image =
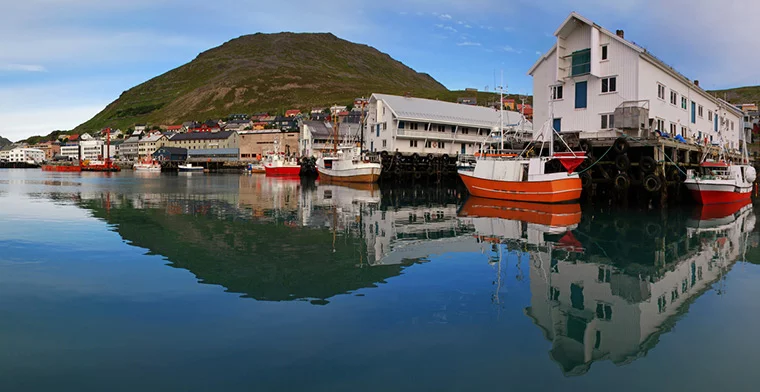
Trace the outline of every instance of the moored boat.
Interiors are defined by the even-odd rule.
[[[689,170],[684,184],[698,203],[704,205],[730,203],[750,200],[753,184],[756,178],[756,170],[748,164],[734,164],[724,161],[716,162],[703,162],[698,170]]]
[[[134,164],[133,170],[137,171],[150,172],[161,172],[161,167],[160,163],[156,162],[157,161],[147,159],[140,162]]]
[[[359,147],[352,147],[339,148],[337,152],[331,155],[321,157],[317,162],[317,168],[320,180],[325,181],[355,183],[372,183],[377,182],[380,176],[382,168],[381,164],[377,162],[372,162],[366,157],[362,155]]]
[[[264,164],[264,169],[267,176],[279,176],[296,177],[300,176],[301,167],[297,160],[287,156],[279,151],[279,144],[278,140],[275,140],[274,147],[275,147],[274,151],[268,154],[266,162]]]
[[[55,162],[51,162],[42,165],[41,168],[43,171],[58,172],[82,172],[82,167],[78,163],[68,162],[60,162],[62,163]]]
[[[460,168],[457,172],[471,195],[493,199],[549,203],[571,202],[580,199],[582,188],[582,183],[579,175],[573,171],[586,159],[585,152],[554,153],[555,134],[562,141],[561,136],[548,121],[539,131],[533,141],[536,145],[540,141],[541,151],[544,144],[549,142],[548,156],[531,157],[525,150],[519,154],[505,154],[503,149],[504,133],[503,116],[500,116],[498,127],[483,143],[480,154],[476,157],[474,169]],[[547,164],[557,160],[561,165],[554,164],[555,169],[547,173]],[[493,152],[494,135],[498,136],[497,140],[501,148]]]
[[[189,163],[182,165],[178,165],[178,170],[181,172],[202,172],[205,170],[204,167],[200,166],[194,166],[190,163]]]

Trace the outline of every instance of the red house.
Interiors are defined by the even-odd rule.
[[[285,117],[294,117],[300,114],[301,113],[300,110],[294,109],[290,110],[287,110],[285,113]]]

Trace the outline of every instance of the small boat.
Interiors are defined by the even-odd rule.
[[[320,180],[325,181],[356,183],[373,183],[377,182],[381,174],[382,166],[379,162],[372,162],[366,157],[362,155],[359,147],[351,146],[338,149],[334,154],[321,157],[317,162],[317,168]]]
[[[147,159],[137,163],[133,167],[134,171],[151,172],[161,172],[161,164],[154,160]]]
[[[182,165],[178,165],[178,170],[181,172],[202,172],[205,170],[204,167],[200,166],[194,166],[190,163],[189,163]]]
[[[249,172],[253,174],[260,173],[266,173],[265,169],[264,164],[258,163],[260,164],[249,164],[247,170]]]
[[[297,160],[287,157],[282,153],[279,152],[279,144],[276,139],[274,144],[275,148],[268,156],[267,161],[264,165],[264,169],[267,176],[281,176],[296,177],[300,176],[301,167]]]
[[[576,152],[554,153],[555,134],[562,142],[561,136],[549,121],[540,129],[533,141],[537,146],[540,140],[541,151],[545,143],[549,142],[548,156],[529,157],[525,150],[519,154],[506,154],[503,146],[505,138],[502,109],[498,126],[486,139],[481,147],[482,153],[477,155],[474,168],[459,168],[458,173],[469,193],[475,196],[493,199],[547,203],[571,202],[579,199],[582,191],[582,183],[579,175],[573,171],[586,159],[585,152]],[[494,152],[489,151],[497,142],[501,144],[501,148]],[[546,171],[553,164],[554,170]],[[498,135],[494,143],[493,136]]]
[[[731,203],[750,200],[753,187],[753,183],[756,178],[756,170],[748,164],[734,164],[724,161],[704,162],[700,164],[699,170],[688,170],[685,185],[698,203],[703,205]]]
[[[83,161],[81,167],[81,171],[98,172],[118,172],[122,170],[118,165],[114,164],[112,160],[108,159],[102,161]]]

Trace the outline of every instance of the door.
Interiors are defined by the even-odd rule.
[[[576,82],[575,89],[575,109],[583,108],[587,108],[587,81],[581,82]]]
[[[555,131],[560,132],[561,132],[561,118],[556,118],[554,119],[553,120],[553,127]]]
[[[466,154],[466,144],[463,143],[461,146],[461,154],[464,155]]]

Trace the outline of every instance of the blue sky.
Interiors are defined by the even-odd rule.
[[[753,43],[760,34],[760,26],[755,21],[760,5],[750,1],[670,0],[666,2],[643,0],[391,0],[368,2],[357,0],[290,0],[286,2],[215,0],[132,0],[127,2],[96,0],[25,0],[4,8],[0,45],[0,135],[15,140],[57,129],[69,129],[90,118],[126,89],[192,60],[198,53],[241,35],[262,32],[329,32],[351,41],[371,45],[419,71],[428,73],[451,89],[473,88],[492,89],[502,70],[510,93],[532,93],[532,79],[525,74],[537,57],[553,45],[553,32],[572,10],[578,12],[610,30],[625,29],[627,39],[633,40],[708,89],[760,84],[758,73],[760,56]]]

